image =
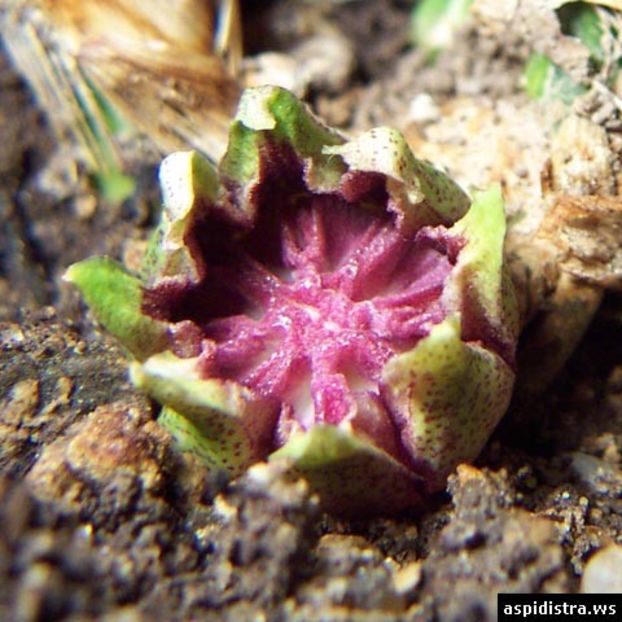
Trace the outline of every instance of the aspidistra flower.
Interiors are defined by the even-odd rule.
[[[443,173],[415,158],[401,135],[390,128],[378,128],[350,141],[320,123],[288,92],[271,86],[246,91],[231,129],[229,147],[217,170],[193,152],[173,153],[160,166],[165,210],[141,276],[134,276],[109,259],[91,259],[71,267],[67,278],[77,284],[100,321],[126,345],[135,360],[131,366],[132,381],[164,406],[159,420],[173,433],[182,449],[194,451],[211,465],[237,473],[261,459],[289,458],[293,470],[305,476],[331,510],[390,512],[417,504],[422,497],[444,486],[446,477],[459,462],[475,459],[507,407],[511,395],[518,324],[513,288],[504,268],[505,219],[499,188],[473,194],[473,199]]]

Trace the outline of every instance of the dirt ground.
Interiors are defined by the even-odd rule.
[[[594,557],[598,550],[622,544],[622,298],[610,291],[572,358],[545,393],[526,400],[519,396],[474,466],[461,465],[444,492],[414,513],[349,521],[322,514],[304,482],[290,483],[275,466],[257,465],[237,481],[206,471],[193,457],[177,453],[168,434],[155,423],[156,408],[129,385],[123,352],[110,338],[97,330],[75,293],[60,279],[68,264],[93,254],[106,254],[132,262],[154,223],[158,200],[153,166],[140,169],[138,195],[116,207],[90,196],[66,170],[71,151],[59,144],[29,89],[2,52],[0,66],[0,382],[0,620],[20,622],[58,620],[145,621],[149,620],[314,621],[494,621],[497,592],[577,592],[590,558],[592,575],[622,575],[621,561]],[[520,83],[525,61],[531,50],[545,44],[527,15],[501,31],[471,18],[456,34],[452,45],[434,59],[408,45],[409,1],[340,2],[323,18],[350,42],[353,69],[335,84],[310,84],[308,99],[323,118],[351,133],[379,124],[396,125],[405,132],[416,152],[444,166],[466,186],[502,181],[511,218],[528,203],[541,205],[541,177],[554,148],[553,129],[560,120],[555,106],[529,100]],[[609,98],[589,92],[577,106],[578,113],[605,129],[615,164],[620,160],[619,111]],[[292,35],[281,31],[287,12],[272,2],[273,14],[262,15],[264,27],[248,36],[255,52],[268,50],[275,40],[287,51]],[[611,185],[617,189],[618,170],[613,164]]]

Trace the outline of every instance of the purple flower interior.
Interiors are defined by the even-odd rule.
[[[270,175],[268,169],[252,195],[256,217],[252,227],[212,207],[206,219],[196,223],[188,239],[204,275],[199,283],[164,282],[146,292],[144,307],[148,313],[175,323],[171,332],[174,350],[181,356],[199,356],[202,375],[234,380],[273,401],[280,414],[276,442],[281,445],[294,429],[306,429],[318,423],[337,424],[345,420],[394,455],[403,460],[396,426],[383,398],[381,370],[393,355],[409,350],[447,315],[441,303],[442,290],[457,255],[456,241],[440,226],[404,232],[384,190],[385,177],[370,173],[346,173],[338,193],[314,194],[306,188],[301,166],[290,166],[288,174]]]

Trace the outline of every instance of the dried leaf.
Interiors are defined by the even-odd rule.
[[[561,195],[546,216],[538,233],[539,239],[545,239],[557,249],[559,262],[563,270],[582,280],[608,288],[622,290],[622,201],[621,197],[591,196],[576,197]]]
[[[158,151],[165,152],[192,147],[215,161],[224,151],[228,124],[234,112],[239,94],[238,81],[232,70],[240,63],[241,41],[237,0],[223,0],[221,4],[223,26],[219,31],[213,3],[202,0],[77,1],[73,0],[17,0],[11,2],[1,25],[4,38],[15,63],[29,81],[60,135],[68,128],[82,141],[94,169],[100,169],[102,161],[120,166],[121,159],[117,139],[111,132],[101,104],[111,104],[127,121],[150,139]]]

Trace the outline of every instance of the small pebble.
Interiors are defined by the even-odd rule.
[[[622,546],[618,545],[611,545],[602,549],[590,558],[585,568],[581,583],[581,593],[622,593]]]
[[[15,347],[24,342],[25,336],[20,326],[14,323],[7,322],[0,324],[0,341],[7,345],[10,347]]]
[[[411,101],[408,114],[409,121],[422,124],[429,123],[436,121],[440,118],[440,110],[433,98],[427,93],[422,93],[415,96]]]
[[[415,561],[403,566],[393,577],[393,585],[396,593],[400,595],[407,595],[414,593],[421,581],[422,575],[422,567],[421,562]]]
[[[3,401],[1,405],[1,416],[4,422],[10,422],[16,425],[20,425],[22,421],[35,415],[39,400],[39,382],[35,379],[25,379],[13,385],[8,398]]]
[[[595,492],[600,493],[606,492],[612,486],[619,486],[622,482],[622,472],[616,465],[597,457],[581,452],[573,452],[571,465],[573,470],[580,479]]]
[[[97,208],[97,199],[94,194],[87,193],[89,194],[81,194],[75,197],[73,204],[73,210],[76,216],[81,220],[89,220],[94,216]]]

